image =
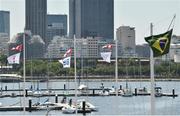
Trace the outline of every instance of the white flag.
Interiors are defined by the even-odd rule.
[[[103,59],[105,61],[109,63],[112,61],[110,61],[111,53],[112,52],[101,52],[101,56]]]
[[[9,64],[19,64],[20,62],[20,53],[18,53],[13,55],[12,55],[7,58]]]
[[[67,57],[61,60],[58,61],[62,64],[63,64],[63,68],[70,68],[71,61],[70,63],[71,57]]]

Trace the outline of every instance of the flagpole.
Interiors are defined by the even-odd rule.
[[[75,106],[76,110],[75,112],[77,115],[77,77],[76,64],[76,38],[74,34],[74,69],[75,83]]]
[[[25,116],[25,110],[26,112],[25,105],[26,105],[25,102],[25,73],[26,75],[25,66],[25,32],[24,30],[23,39],[23,113]]]
[[[151,115],[155,115],[155,101],[154,86],[155,85],[154,78],[154,63],[153,52],[151,48],[150,50],[150,69],[151,83]],[[152,39],[153,37],[153,25],[151,22],[150,27],[150,32]]]
[[[115,66],[115,72],[116,86],[116,96],[118,96],[118,88],[117,90],[118,86],[118,81],[117,83],[118,77],[118,57],[117,59],[118,53],[118,51],[117,42],[118,44],[117,40],[118,42],[117,37],[115,43],[116,41],[116,49],[115,47],[116,51],[115,58],[116,56],[115,60],[116,64],[115,63],[116,68]]]

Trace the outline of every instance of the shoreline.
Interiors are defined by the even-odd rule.
[[[56,81],[69,81],[73,82],[74,81],[74,77],[72,76],[65,77],[63,76],[49,76],[51,77],[43,76],[36,76],[30,77],[32,76],[26,76],[26,82],[39,81],[39,82]],[[104,82],[108,81],[115,82],[115,77],[105,76],[90,76],[92,77],[88,76],[90,77],[77,77],[77,81],[83,81],[98,82],[102,81]],[[150,77],[141,77],[143,78],[138,77],[134,77],[128,78],[124,76],[122,77],[123,76],[119,77],[117,81],[119,82],[123,82],[127,81],[132,82],[139,82],[137,81],[142,82],[140,81],[145,82],[151,82]],[[23,77],[18,78],[14,77],[10,77],[12,78],[0,78],[0,82],[6,82],[4,83],[15,82],[21,82],[23,81]],[[169,78],[171,77],[164,77],[166,78],[160,77],[155,77],[155,81],[159,82],[162,81],[162,82],[165,81],[180,81],[180,78],[175,77]]]
[[[87,77],[89,78],[84,77],[82,78],[80,78],[80,81],[91,81],[91,82],[95,81],[93,82],[98,81],[96,82],[100,81],[104,81],[104,82],[108,81],[115,82],[115,80],[116,82],[115,77],[104,77],[106,78],[100,77]],[[119,82],[125,82],[126,80],[131,82],[135,82],[140,81],[138,82],[142,81],[145,82],[149,82],[151,81],[150,77],[148,78],[149,77],[143,78],[136,78],[138,77],[132,78],[127,78],[129,79],[123,78],[121,77],[120,79],[119,77],[117,81]],[[72,77],[68,78],[62,77],[64,78],[54,77],[49,77],[49,81],[72,81],[70,82],[74,81],[74,78]],[[180,78],[176,78],[172,77],[174,78],[155,78],[155,81],[180,81]],[[32,78],[34,79],[30,78],[26,78],[27,81],[48,81],[48,79],[44,78]],[[77,77],[77,81],[79,81],[79,77],[78,79]]]

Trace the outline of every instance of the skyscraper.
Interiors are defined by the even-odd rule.
[[[10,35],[10,15],[9,11],[0,11],[0,33],[4,33],[8,34],[9,37]]]
[[[34,35],[40,35],[40,36],[46,44],[46,24],[47,8],[47,0],[26,0],[25,5],[26,12],[25,17],[26,15],[25,20],[25,28],[26,30],[30,30],[33,36]]]
[[[52,14],[48,14],[47,17],[47,30],[46,34],[47,42],[48,45],[51,40],[52,40],[54,36],[66,36],[67,34],[67,15]]]
[[[101,37],[108,40],[113,40],[114,30],[114,0],[69,0],[69,37],[72,38],[75,33],[76,37],[77,38],[96,37]]]

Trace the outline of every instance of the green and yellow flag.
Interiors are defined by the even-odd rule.
[[[145,37],[145,40],[149,45],[152,49],[153,51],[153,56],[156,57],[161,56],[168,53],[169,51],[171,39],[173,29],[170,29],[172,30],[166,32],[162,34],[150,36],[149,37]]]

